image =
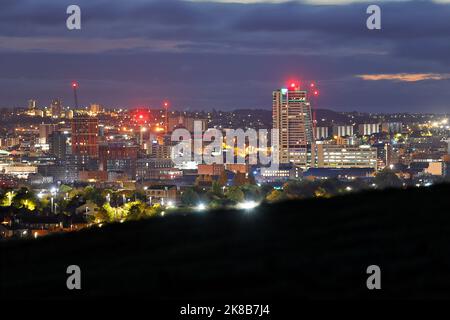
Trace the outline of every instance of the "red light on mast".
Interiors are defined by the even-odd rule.
[[[75,82],[73,82],[72,85],[73,88],[77,88],[78,86],[79,85]]]
[[[319,94],[319,92],[317,90],[312,93],[316,96],[320,95]]]
[[[290,89],[288,90],[299,90],[300,88],[300,84],[298,82],[294,81],[293,82],[289,82],[288,88]]]

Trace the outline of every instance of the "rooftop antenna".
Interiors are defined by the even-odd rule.
[[[74,94],[75,109],[78,109],[78,99],[77,94],[78,84],[77,82],[73,82],[72,85],[73,90]]]

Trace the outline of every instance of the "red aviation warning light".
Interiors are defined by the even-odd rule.
[[[288,86],[289,90],[298,90],[300,89],[300,85],[299,82],[295,81],[290,81]]]
[[[319,95],[319,91],[316,84],[314,83],[316,82],[311,82],[310,85],[311,93],[314,97],[318,97]]]
[[[136,123],[141,124],[148,123],[148,122],[150,118],[150,113],[148,109],[143,108],[139,108],[132,111],[132,118]]]
[[[78,84],[77,82],[72,82],[72,84],[71,85],[73,90],[74,96],[75,109],[78,109],[78,98],[77,94]]]

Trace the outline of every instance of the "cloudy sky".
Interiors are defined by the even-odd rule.
[[[80,83],[79,97],[82,104],[96,102],[113,107],[160,106],[163,99],[169,99],[175,109],[203,109],[270,108],[272,90],[283,86],[291,79],[298,79],[303,83],[317,81],[321,92],[317,107],[344,111],[399,112],[407,111],[450,112],[450,0],[394,1],[300,0],[296,1],[234,0],[57,0],[0,0],[0,107],[25,106],[28,99],[37,98],[40,105],[47,105],[53,97],[61,97],[67,106],[72,103],[70,84],[74,79]],[[82,9],[82,31],[68,31],[66,27],[66,7],[77,3]],[[366,28],[367,6],[374,3],[379,4],[382,10],[382,30],[371,31]]]

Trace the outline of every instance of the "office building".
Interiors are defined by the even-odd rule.
[[[329,128],[327,127],[316,127],[315,130],[315,138],[316,140],[327,139],[329,136]]]
[[[315,150],[316,168],[370,168],[377,169],[377,149],[366,145],[356,146],[349,146],[330,144],[317,144]]]
[[[64,133],[60,131],[54,131],[54,132],[50,134],[48,139],[49,147],[49,153],[57,158],[62,160],[66,158],[67,150],[67,142],[68,138],[67,134]]]
[[[49,135],[51,134],[58,129],[58,125],[54,124],[40,124],[39,127],[39,142],[42,144],[46,144],[48,143]]]
[[[136,162],[138,154],[139,147],[131,142],[127,141],[120,141],[116,142],[107,142],[100,144],[99,149],[99,167],[100,171],[117,172],[123,173],[131,180],[135,179],[136,173]]]
[[[72,120],[72,139],[71,137],[72,145],[72,155],[87,156],[93,158],[98,158],[98,119],[87,115],[76,115]]]
[[[28,111],[35,111],[37,107],[37,101],[33,99],[30,99],[28,102]]]
[[[336,125],[334,126],[333,127],[333,136],[336,137],[342,137],[353,136],[354,132],[354,129],[352,125]]]
[[[51,114],[53,118],[60,118],[62,113],[62,103],[60,99],[54,99],[51,104],[50,109],[51,107]]]
[[[370,135],[378,133],[380,133],[380,124],[378,123],[373,123],[371,124],[360,124],[358,128],[360,130],[358,130],[360,135]]]
[[[395,134],[397,133],[401,133],[402,131],[403,126],[401,122],[387,122],[381,124],[381,131],[385,133]]]
[[[307,166],[308,160],[308,148],[313,144],[313,126],[311,110],[311,106],[307,99],[307,91],[301,90],[298,85],[293,84],[287,89],[280,89],[273,92],[273,128],[279,130],[279,137],[278,141],[279,151],[279,163],[295,163],[303,166]]]

